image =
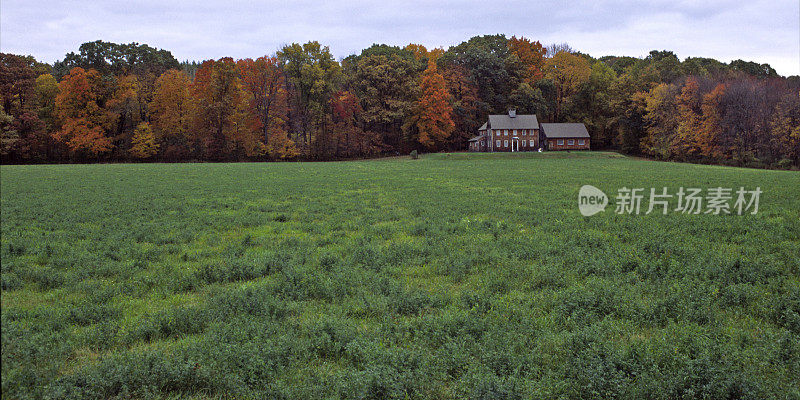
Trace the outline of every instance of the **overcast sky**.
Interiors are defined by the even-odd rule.
[[[316,40],[328,46],[338,58],[356,53],[375,42],[396,45],[420,43],[430,47],[451,46],[476,35],[501,33],[527,37],[544,43],[567,42],[574,48],[593,56],[616,55],[644,56],[652,49],[671,49],[682,59],[691,56],[705,56],[728,62],[736,58],[770,64],[782,75],[800,75],[800,0],[760,0],[538,1],[512,1],[503,3],[487,1],[336,1],[316,2],[208,0],[82,1],[35,0],[1,0],[0,5],[0,49],[4,52],[32,55],[43,61],[52,62],[77,49],[81,43],[100,39],[119,43],[138,42],[169,50],[179,60],[200,60],[225,56],[240,58],[272,54],[283,44]]]

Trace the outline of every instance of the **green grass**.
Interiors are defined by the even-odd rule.
[[[527,154],[434,154],[420,158],[323,163],[47,165],[2,167],[2,393],[4,398],[416,398],[800,398],[800,173],[632,160],[610,152]],[[617,215],[613,209],[591,217],[581,217],[576,206],[579,187],[591,183],[613,197],[620,187],[721,187],[763,189],[758,215]]]

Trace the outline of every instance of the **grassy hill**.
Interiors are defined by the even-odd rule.
[[[800,398],[800,173],[645,161],[597,152],[525,154],[435,154],[420,158],[322,163],[154,164],[1,166],[2,233],[2,393],[4,398],[249,398]],[[613,198],[619,188],[717,188],[763,189],[757,215],[615,214]],[[601,214],[583,218],[577,208],[578,189],[588,183],[608,193],[612,204]]]

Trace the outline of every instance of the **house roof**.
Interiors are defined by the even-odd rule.
[[[482,130],[486,130],[487,128],[487,123],[485,123],[477,130],[481,131]]]
[[[493,129],[539,129],[539,124],[536,115],[517,115],[513,118],[506,114],[501,115],[489,115],[488,125]]]
[[[471,142],[472,141],[477,141],[482,139],[486,137],[485,135],[481,135],[474,137],[468,140]]]
[[[588,138],[590,137],[584,123],[541,123],[543,135],[548,138]]]

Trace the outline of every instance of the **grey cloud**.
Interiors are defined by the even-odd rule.
[[[244,1],[85,1],[3,0],[0,4],[0,47],[4,51],[29,54],[46,61],[55,61],[84,42],[99,39],[117,42],[135,41],[170,50],[177,58],[199,60],[224,56],[253,57],[273,53],[283,44],[318,39],[340,57],[357,52],[373,43],[403,45],[412,42],[434,47],[454,45],[474,35],[500,33],[527,37],[547,43],[566,41],[580,50],[596,56],[609,54],[642,56],[652,49],[671,49],[681,56],[709,56],[725,61],[738,58],[770,63],[782,74],[800,74],[800,6],[796,0],[756,0],[745,3],[731,0],[569,1],[528,1],[514,0],[500,3],[480,1],[437,1],[379,2],[375,1],[321,2],[303,0],[295,2],[269,1],[262,2]]]

